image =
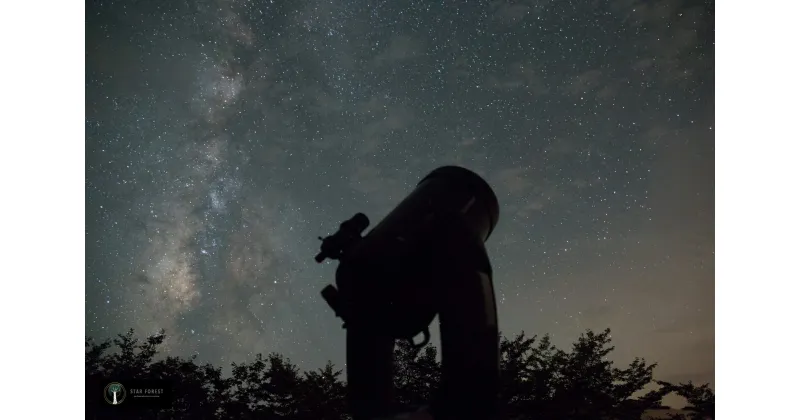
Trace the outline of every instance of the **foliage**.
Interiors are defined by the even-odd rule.
[[[97,342],[87,337],[85,351],[87,418],[109,418],[111,412],[91,399],[106,378],[167,379],[171,381],[176,396],[169,410],[115,413],[114,418],[147,419],[249,419],[338,420],[347,418],[343,374],[331,362],[316,371],[303,372],[287,358],[278,354],[258,355],[249,363],[233,364],[231,377],[223,377],[222,369],[208,364],[199,364],[195,358],[166,357],[157,361],[158,348],[165,340],[164,330],[140,342],[131,330],[110,341]],[[674,419],[714,419],[714,394],[708,385],[676,384],[653,380],[654,365],[637,358],[624,368],[615,367],[607,357],[613,350],[609,329],[599,333],[588,331],[580,336],[569,351],[557,349],[547,336],[529,337],[523,332],[510,339],[501,337],[500,405],[499,419],[641,419],[645,410],[661,408],[661,398],[670,393],[677,393],[688,401],[687,413]],[[421,405],[432,399],[440,377],[440,367],[435,346],[429,345],[417,352],[402,340],[395,349],[396,371],[395,382],[397,401],[404,405]],[[658,389],[642,394],[648,384],[660,385]]]
[[[708,384],[697,386],[690,381],[688,383],[672,384],[661,381],[657,381],[662,387],[663,392],[668,393],[673,392],[687,400],[688,407],[684,410],[690,412],[687,414],[678,414],[671,417],[672,420],[701,420],[714,418],[714,401],[715,397],[713,392]]]

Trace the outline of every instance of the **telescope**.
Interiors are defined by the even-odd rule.
[[[396,340],[408,340],[418,349],[426,345],[430,338],[429,326],[438,314],[441,340],[442,379],[432,400],[418,410],[419,418],[480,420],[493,418],[497,399],[499,368],[499,336],[491,264],[484,244],[499,221],[499,205],[496,196],[486,181],[470,170],[455,166],[445,166],[434,170],[420,181],[416,188],[379,223],[362,237],[370,222],[366,215],[359,213],[342,223],[336,233],[323,239],[319,253],[314,259],[319,263],[328,258],[339,261],[335,276],[335,284],[323,288],[322,296],[346,328],[346,366],[348,410],[354,420],[371,420],[387,418],[407,418],[393,400],[393,354]],[[416,345],[413,339],[422,333],[424,338]]]

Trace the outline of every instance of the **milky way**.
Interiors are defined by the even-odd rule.
[[[714,382],[713,147],[713,3],[670,0],[472,2],[467,6],[419,1],[205,1],[185,2],[87,3],[86,146],[87,243],[86,334],[102,338],[134,327],[142,335],[166,328],[168,354],[195,355],[219,365],[251,359],[255,353],[282,352],[307,369],[329,360],[343,364],[344,336],[337,320],[319,297],[319,290],[333,279],[334,265],[316,265],[317,236],[332,233],[340,221],[361,210],[377,222],[429,171],[444,164],[461,164],[486,177],[501,199],[501,220],[488,245],[495,266],[501,328],[506,333],[552,334],[557,344],[568,345],[584,329],[612,327],[619,361],[641,356],[661,363],[657,374],[663,379]]]

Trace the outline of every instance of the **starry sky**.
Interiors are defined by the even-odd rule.
[[[228,0],[86,2],[86,334],[101,339],[134,327],[141,336],[166,328],[165,352],[223,365],[252,359],[255,353],[281,352],[304,368],[321,367],[329,358],[342,367],[345,351],[342,325],[318,294],[334,277],[335,263],[315,264],[318,237],[333,233],[341,221],[363,211],[376,224],[430,170],[449,163],[464,166],[482,175],[495,188],[501,207],[500,222],[486,245],[494,264],[500,326],[503,333],[551,334],[556,344],[567,347],[585,329],[611,327],[617,361],[626,362],[638,355],[659,363],[656,375],[663,380],[712,382],[714,372],[714,2],[667,0],[434,2],[430,1]]]

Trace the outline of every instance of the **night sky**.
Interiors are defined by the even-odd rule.
[[[505,335],[551,333],[556,344],[567,347],[583,330],[611,327],[617,361],[627,362],[638,355],[659,363],[659,380],[714,382],[714,2],[613,0],[605,1],[432,2],[428,1],[252,1],[236,0],[92,2],[86,7],[86,335],[103,338],[134,328],[141,336],[166,328],[165,352],[225,365],[276,350],[304,368],[320,367],[329,359],[344,366],[344,330],[318,292],[334,279],[335,263],[315,264],[319,237],[333,233],[341,221],[363,211],[375,224],[432,169],[449,163],[464,166],[484,176],[496,191],[501,207],[500,223],[486,245],[494,264],[500,326]]]

